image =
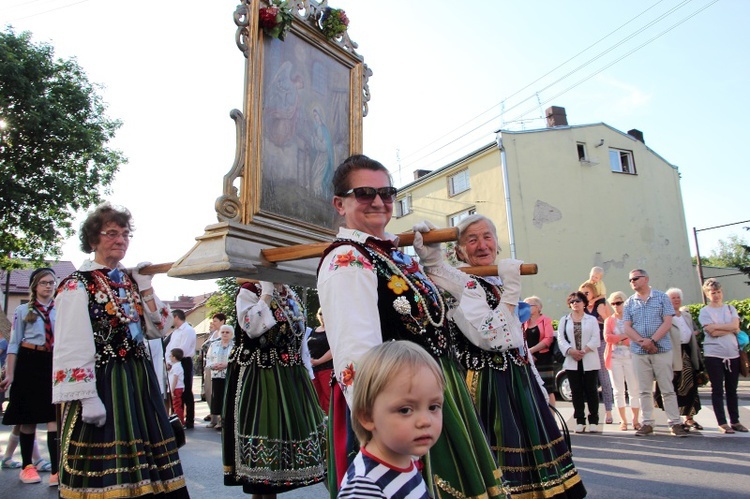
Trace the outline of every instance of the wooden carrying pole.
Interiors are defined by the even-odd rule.
[[[272,263],[276,263],[309,258],[320,258],[331,242],[322,242],[302,245],[263,249],[261,253],[264,259]],[[448,228],[444,229],[436,229],[423,234],[423,241],[428,244],[455,241],[458,236],[458,228]],[[470,274],[483,276],[498,275],[497,266],[462,267],[458,269]],[[150,265],[142,269],[140,273],[152,275],[166,272],[172,267],[173,263],[163,263]],[[409,246],[413,244],[414,232],[407,232],[398,235],[399,239],[399,246]],[[521,264],[521,275],[537,275],[538,269],[536,264]]]

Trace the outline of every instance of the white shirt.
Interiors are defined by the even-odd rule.
[[[689,343],[693,334],[683,315],[677,316],[676,314],[673,318],[673,325],[676,325],[680,331],[680,336],[681,344],[685,344]]]
[[[197,336],[195,330],[186,321],[182,325],[175,329],[171,336],[168,347],[169,351],[176,348],[180,348],[183,351],[184,357],[193,357],[195,354]]]

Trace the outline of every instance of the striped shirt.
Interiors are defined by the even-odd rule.
[[[662,324],[665,316],[674,316],[675,312],[670,299],[665,293],[652,289],[646,301],[641,300],[637,292],[627,299],[623,308],[623,318],[625,322],[631,321],[632,328],[644,338],[651,338]],[[672,348],[669,332],[656,342],[658,353],[670,352]],[[644,355],[648,353],[637,343],[631,340],[630,344],[631,352],[638,355]]]
[[[362,448],[348,469],[342,481],[338,498],[373,498],[384,499],[388,498],[399,499],[427,499],[428,497],[425,483],[414,461],[408,469],[395,468],[379,460]]]

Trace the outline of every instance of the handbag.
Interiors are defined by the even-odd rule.
[[[744,377],[748,377],[750,374],[750,361],[748,357],[748,353],[744,350],[740,350],[740,355],[739,359],[740,363],[739,368],[739,373]]]

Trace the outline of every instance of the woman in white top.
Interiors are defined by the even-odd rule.
[[[627,298],[623,292],[619,291],[610,294],[609,301],[615,312],[604,321],[604,337],[606,344],[606,348],[604,352],[604,362],[610,378],[613,389],[614,403],[620,415],[620,430],[626,431],[628,427],[626,412],[626,392],[629,396],[630,406],[632,414],[633,427],[637,431],[641,426],[639,419],[640,402],[637,377],[633,369],[630,348],[630,341],[624,330],[623,313],[623,304]]]
[[[557,337],[560,350],[566,355],[563,366],[567,373],[571,388],[576,422],[575,433],[582,433],[587,430],[593,433],[601,432],[598,409],[599,404],[598,391],[598,371],[601,367],[597,349],[600,345],[599,328],[596,318],[584,312],[588,300],[582,292],[578,291],[568,295],[567,302],[573,312],[561,318],[558,324]],[[588,429],[586,425],[585,405],[588,404]]]
[[[699,320],[706,334],[703,343],[705,365],[712,387],[712,405],[721,433],[748,432],[747,428],[739,422],[739,415],[737,393],[739,373],[739,346],[736,334],[739,330],[739,318],[736,308],[723,303],[723,293],[720,283],[711,277],[705,281],[702,287],[704,294],[709,301],[708,305],[701,310]],[[730,419],[728,425],[724,408],[724,389],[726,393],[726,403]]]
[[[207,353],[207,366],[211,372],[211,399],[209,400],[211,417],[211,421],[207,426],[221,431],[221,417],[223,406],[226,374],[228,362],[228,358],[233,345],[234,330],[232,326],[224,324],[220,326],[218,331],[219,339],[212,342]]]

